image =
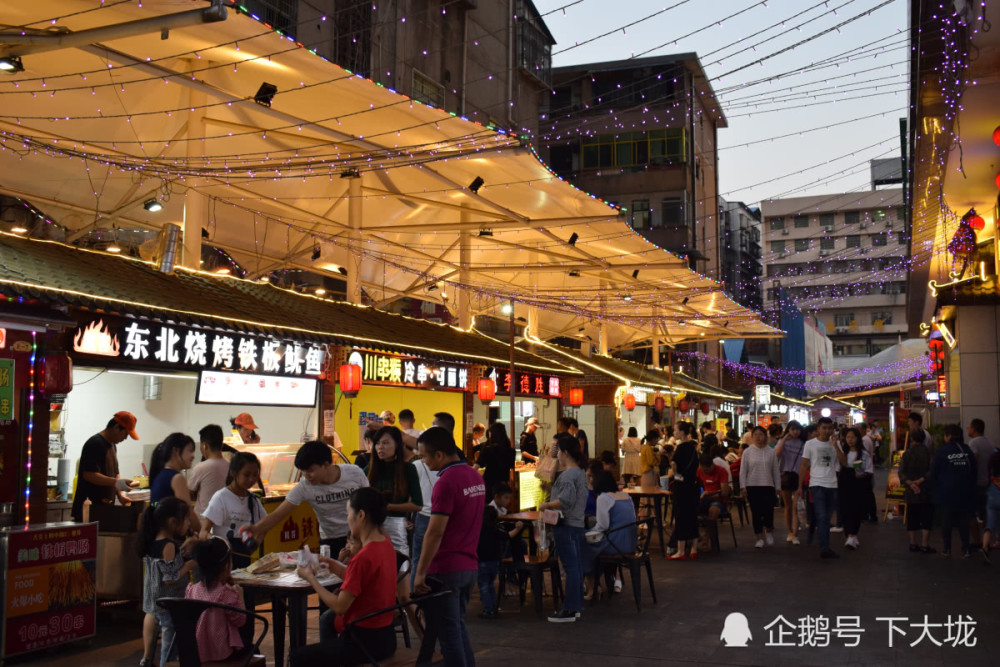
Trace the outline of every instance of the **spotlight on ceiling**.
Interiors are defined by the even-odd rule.
[[[325,288],[320,287],[315,289],[315,294],[318,296],[322,296],[326,294],[327,292]]]
[[[689,297],[685,297],[682,301],[682,305],[686,305],[688,303],[689,299]]]
[[[580,277],[580,273],[579,271],[573,270],[574,271],[570,271],[568,275],[571,277]]]
[[[578,234],[574,232],[570,237],[568,241],[568,245],[574,246],[578,239],[579,239],[579,235]]]
[[[345,276],[348,274],[347,269],[343,267],[339,267],[337,270],[340,274]]]
[[[724,328],[728,328],[728,327],[730,323],[729,321],[725,321],[723,325]]]
[[[427,287],[427,291],[434,291],[438,289],[438,287],[436,284],[432,284]]]
[[[230,268],[226,267],[220,267],[215,270],[216,275],[217,274],[222,275],[229,275],[231,272]]]
[[[360,174],[359,170],[355,168],[345,169],[340,175],[340,178],[342,179],[355,178],[359,178]]]
[[[512,305],[508,301],[502,305],[501,310],[502,314],[506,315],[510,315],[513,311]]]
[[[482,186],[486,183],[479,175],[469,184],[469,190],[477,194]]]
[[[143,206],[146,211],[151,212],[157,212],[162,211],[163,207],[162,203],[155,199],[149,199],[144,202]]]
[[[0,58],[0,70],[8,73],[13,74],[23,71],[23,64],[21,58],[17,56],[8,56]]]
[[[29,230],[21,224],[15,224],[11,229],[11,233],[16,234],[26,234]]]
[[[311,260],[315,261],[319,259],[321,255],[321,246],[318,244],[316,244],[313,249],[311,256]]]
[[[106,248],[107,252],[114,253],[116,254],[121,252],[122,248],[118,245],[116,240],[114,240]]]
[[[637,269],[633,271],[632,275],[633,279],[637,279],[638,278],[639,270]]]
[[[274,96],[278,90],[276,86],[264,81],[254,96],[254,101],[263,106],[270,107]]]
[[[492,229],[486,228],[484,228],[479,231],[478,236],[481,237],[493,237],[493,233]]]
[[[625,302],[631,302],[632,300],[632,296],[627,294],[622,297]]]

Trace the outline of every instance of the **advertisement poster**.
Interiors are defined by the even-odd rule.
[[[894,499],[903,500],[905,497],[905,490],[900,481],[899,476],[899,472],[902,455],[902,452],[897,451],[892,454],[892,460],[887,482],[886,499]]]
[[[8,423],[14,419],[14,412],[15,408],[14,399],[15,363],[13,359],[0,359],[0,424]]]
[[[50,526],[36,530],[6,532],[5,536],[4,565],[4,606],[3,657],[10,657],[93,636],[96,628],[96,581],[97,523]]]

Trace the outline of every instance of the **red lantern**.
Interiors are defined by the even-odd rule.
[[[658,412],[662,413],[664,410],[666,405],[665,400],[662,396],[657,396],[654,400],[654,409]]]
[[[635,397],[631,394],[627,394],[624,400],[625,406],[628,411],[633,411],[636,406],[636,401]]]
[[[680,412],[685,413],[689,411],[690,405],[689,400],[683,399],[678,403],[678,408]]]
[[[39,385],[46,396],[69,394],[73,387],[72,370],[72,362],[68,354],[52,354],[45,357],[40,371]]]
[[[569,402],[571,406],[579,406],[583,404],[584,398],[583,390],[579,388],[574,388],[569,391]]]
[[[495,384],[493,380],[488,378],[481,378],[478,383],[478,398],[485,404],[490,403],[495,397]]]
[[[361,366],[354,364],[342,364],[339,370],[339,382],[341,391],[343,395],[349,398],[353,398],[357,396],[362,386],[362,370]]]
[[[998,126],[993,132],[992,136],[993,140],[996,145],[1000,146],[1000,126]]]
[[[700,405],[700,409],[701,411],[704,415],[708,415],[710,411],[710,407],[708,403],[703,401]]]
[[[1000,173],[998,173],[995,178],[995,183],[997,188],[1000,188]]]
[[[969,226],[974,230],[979,231],[985,228],[985,221],[982,217],[977,214],[973,214],[969,219]]]

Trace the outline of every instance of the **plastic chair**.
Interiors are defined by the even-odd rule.
[[[639,535],[636,553],[623,553],[613,542],[609,542],[617,553],[603,553],[597,557],[594,574],[595,586],[601,572],[612,567],[618,567],[629,570],[637,612],[641,612],[641,567],[645,567],[647,578],[654,604],[657,602],[649,552],[649,544],[654,528],[654,519],[650,517],[639,521],[623,525],[612,529],[605,533],[605,540],[611,533],[628,529],[636,531]],[[644,533],[639,533],[638,528],[643,525],[647,526]]]
[[[263,616],[240,608],[213,602],[182,598],[165,597],[157,600],[157,605],[165,609],[170,615],[176,630],[174,641],[178,643],[179,662],[181,667],[198,667],[202,665],[213,665],[231,667],[247,667],[259,653],[260,646],[267,634],[269,626],[268,620]],[[243,614],[249,620],[258,620],[263,623],[263,631],[248,650],[237,654],[227,660],[218,662],[202,662],[198,649],[196,634],[197,623],[202,613],[209,609],[216,609]]]

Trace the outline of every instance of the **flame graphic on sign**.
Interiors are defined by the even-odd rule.
[[[98,320],[82,328],[74,338],[74,351],[95,355],[119,357],[120,346],[117,336],[113,336],[102,320]]]

